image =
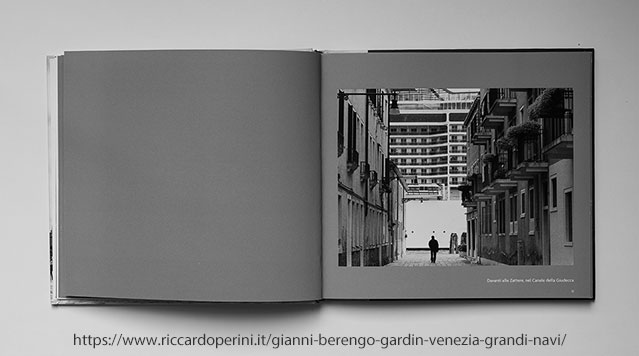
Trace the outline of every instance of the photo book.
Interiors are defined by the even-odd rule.
[[[47,58],[49,155],[51,304],[58,305],[117,303],[308,302],[327,300],[502,299],[594,299],[594,49],[451,50],[338,52],[259,50],[177,50],[71,51]]]

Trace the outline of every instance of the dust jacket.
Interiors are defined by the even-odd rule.
[[[590,49],[454,50],[342,52],[226,50],[73,51],[47,58],[50,200],[51,304],[207,302],[299,302],[329,299],[594,299],[594,51]]]

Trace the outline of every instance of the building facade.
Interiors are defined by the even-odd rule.
[[[467,158],[468,183],[459,187],[467,213],[468,255],[510,265],[573,265],[572,209],[573,173],[573,90],[568,88],[526,89],[492,89],[481,89],[479,97],[475,100],[464,122],[469,140]]]
[[[455,188],[465,183],[467,166],[466,153],[466,131],[463,125],[464,120],[478,92],[477,90],[468,90],[452,91],[448,89],[416,88],[418,89],[398,91],[398,103],[400,114],[391,116],[390,129],[390,157],[398,166],[408,185],[409,198],[424,200],[461,200],[461,193]]]
[[[404,255],[404,215],[403,204],[405,185],[399,170],[388,158],[388,129],[390,101],[390,92],[377,89],[339,91],[338,97],[338,234],[338,266],[380,266],[385,265]]]

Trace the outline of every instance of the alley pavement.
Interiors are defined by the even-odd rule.
[[[471,266],[470,262],[464,258],[459,256],[459,254],[449,254],[447,250],[443,250],[437,253],[437,258],[434,264],[430,262],[430,251],[407,251],[403,257],[385,266],[419,267],[427,267],[431,266],[436,267],[461,266]]]

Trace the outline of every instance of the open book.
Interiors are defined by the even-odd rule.
[[[593,50],[462,51],[415,51],[348,53],[324,53],[305,51],[199,50],[102,51],[70,52],[48,58],[50,151],[51,251],[52,303],[157,301],[222,302],[275,302],[338,299],[594,298]]]

